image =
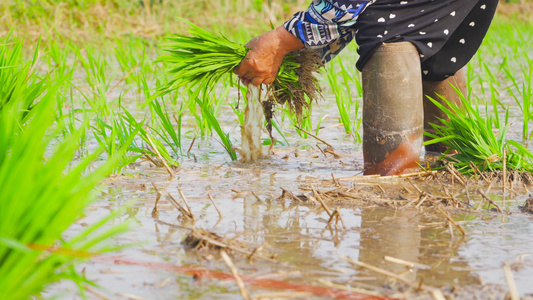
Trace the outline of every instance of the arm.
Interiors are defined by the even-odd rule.
[[[376,0],[314,0],[307,11],[297,13],[288,21],[284,25],[251,40],[247,45],[251,48],[244,59],[235,71],[243,83],[256,85],[273,83],[283,59],[288,53],[305,47],[318,49],[321,53],[324,60],[328,61],[353,39],[354,35],[353,30],[357,17],[365,8]]]

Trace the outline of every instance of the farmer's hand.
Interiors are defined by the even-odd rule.
[[[245,45],[250,49],[245,57],[241,62],[239,66],[236,67],[234,71],[245,85],[252,84],[257,86],[261,84],[271,84],[274,80],[284,57],[289,53],[295,50],[302,49],[304,46],[300,40],[290,33],[282,26],[277,28],[252,39]]]

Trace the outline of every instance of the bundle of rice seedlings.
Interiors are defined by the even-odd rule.
[[[184,21],[189,25],[188,32],[190,36],[175,34],[168,38],[169,42],[163,45],[168,54],[160,57],[158,61],[171,65],[169,82],[159,90],[160,94],[164,94],[176,89],[183,87],[190,89],[199,89],[205,92],[212,91],[220,82],[233,83],[235,79],[232,76],[234,68],[237,67],[249,49],[245,46],[231,41],[220,33],[215,34],[205,30],[188,21]],[[272,105],[277,104],[288,104],[292,112],[296,114],[300,120],[304,107],[317,100],[320,95],[320,88],[318,82],[314,75],[323,65],[320,56],[314,51],[304,50],[287,55],[281,66],[277,77],[268,90],[268,96],[263,103],[267,120],[272,117]],[[307,96],[310,101],[305,101]]]
[[[507,139],[506,135],[510,125],[508,121],[508,110],[506,113],[503,125],[495,120],[497,115],[493,116],[488,113],[484,117],[481,113],[478,105],[473,105],[466,97],[461,96],[463,105],[459,106],[443,98],[445,105],[436,100],[429,98],[434,104],[447,114],[450,120],[441,119],[442,125],[430,124],[435,130],[434,134],[428,132],[424,133],[433,139],[424,144],[442,143],[449,148],[448,153],[454,148],[459,153],[452,156],[443,156],[445,160],[453,163],[456,168],[463,173],[471,173],[475,171],[471,166],[471,162],[482,172],[491,172],[505,169],[529,172],[533,172],[533,154],[524,146],[516,141]]]

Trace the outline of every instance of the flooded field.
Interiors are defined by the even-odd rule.
[[[466,186],[449,176],[414,176],[409,178],[377,177],[362,177],[362,150],[335,124],[336,118],[325,118],[320,134],[334,149],[330,149],[313,138],[291,137],[289,145],[275,147],[269,157],[254,163],[231,162],[217,140],[197,141],[172,178],[164,168],[156,168],[147,162],[139,163],[108,179],[86,218],[74,226],[73,231],[97,220],[114,210],[125,209],[116,223],[129,222],[132,230],[113,241],[118,245],[131,245],[115,253],[96,257],[80,266],[86,276],[105,289],[87,293],[90,299],[242,299],[231,272],[220,256],[220,249],[226,249],[251,295],[257,299],[316,299],[329,298],[352,299],[380,299],[384,298],[437,299],[434,290],[439,289],[442,294],[459,299],[503,299],[510,289],[503,265],[509,266],[521,297],[533,296],[532,216],[520,210],[532,187],[518,182],[507,189],[503,203],[502,184],[495,180],[487,182],[471,179]],[[482,200],[479,190],[494,200],[504,211],[487,210],[487,204],[477,207]],[[61,285],[48,292],[67,291],[66,299],[76,294],[76,288]],[[170,201],[175,200],[187,211],[183,196],[195,220],[186,217]],[[332,218],[316,197],[322,198],[330,212],[337,210],[341,218]],[[458,225],[451,224],[445,214],[449,214]],[[219,214],[210,197],[221,210]],[[153,209],[158,198],[157,213]]]
[[[422,152],[421,172],[398,176],[363,176],[361,74],[355,69],[357,45],[352,42],[309,83],[320,83],[323,98],[309,108],[301,90],[292,84],[280,90],[300,95],[300,102],[278,106],[257,101],[254,109],[246,108],[246,88],[238,84],[232,72],[247,50],[243,43],[308,6],[308,1],[240,0],[197,2],[106,0],[69,1],[51,0],[42,5],[24,0],[0,2],[4,23],[0,24],[0,183],[0,299],[492,299],[533,299],[533,156],[531,152],[533,96],[532,3],[505,4],[499,10],[485,41],[466,69],[468,97],[463,100],[465,115],[454,113],[461,120],[471,120],[459,134],[442,134],[481,142],[465,149],[474,153],[463,166],[503,170],[463,177],[451,164],[443,171],[436,155]],[[272,142],[266,129],[260,132],[265,157],[255,161],[258,140],[242,140],[241,128],[254,135],[262,111],[272,122]],[[213,31],[213,35],[196,28],[203,42],[172,34],[194,34],[179,17]],[[303,72],[288,73],[291,80],[313,72]],[[224,61],[226,50],[235,52],[231,62]],[[265,101],[269,95],[253,93],[255,100]],[[220,32],[229,39],[221,49]],[[199,49],[210,55],[189,55]],[[496,147],[486,147],[488,138]],[[293,61],[290,68],[302,65]]]

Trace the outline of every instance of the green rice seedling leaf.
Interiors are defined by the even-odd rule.
[[[158,157],[156,150],[169,165],[179,165],[178,162],[173,159],[164,145],[159,139],[157,139],[152,135],[143,127],[145,120],[141,122],[136,121],[135,117],[123,106],[121,108],[123,112],[119,117],[124,121],[129,124],[130,128],[138,128],[138,135],[144,142],[147,147],[130,148],[130,151],[133,151],[141,153],[147,153],[154,156]]]
[[[166,109],[165,105],[156,100],[155,100],[150,103],[152,114],[152,119],[157,119],[158,121],[159,127],[161,130],[152,127],[152,129],[164,142],[170,146],[176,156],[179,156],[181,153],[181,124],[178,124],[178,133],[177,133]],[[178,117],[178,121],[180,120]]]
[[[62,236],[64,231],[82,216],[85,209],[92,201],[91,193],[96,185],[111,171],[113,162],[105,163],[90,173],[88,168],[100,154],[98,149],[90,155],[73,165],[72,162],[78,147],[78,141],[85,128],[80,128],[59,142],[54,141],[54,135],[62,131],[54,124],[58,91],[64,82],[55,82],[46,84],[46,91],[40,98],[39,104],[34,106],[22,124],[19,116],[26,108],[25,98],[14,98],[6,104],[0,112],[0,185],[2,189],[0,200],[0,286],[0,299],[27,299],[38,294],[49,284],[62,279],[69,279],[81,283],[81,277],[76,275],[72,266],[82,258],[77,253],[83,249],[86,253],[108,248],[99,246],[104,239],[124,230],[124,226],[107,230],[102,228],[108,219],[94,225],[90,230],[101,232],[94,236],[85,235],[83,239],[65,241]]]
[[[201,109],[202,115],[208,123],[210,127],[214,129],[221,141],[221,143],[230,156],[232,160],[237,160],[237,156],[235,150],[233,150],[233,145],[229,137],[229,134],[224,133],[220,125],[213,112],[213,108],[205,104],[206,101],[204,99],[203,101],[198,98],[195,99]]]
[[[273,127],[283,139],[286,145],[288,146],[289,144],[288,140],[287,140],[285,135],[278,124],[273,118],[271,123]]]
[[[473,163],[482,171],[494,171],[503,169],[503,159],[505,150],[506,169],[533,172],[533,155],[527,148],[515,141],[505,139],[509,128],[509,113],[507,109],[502,127],[494,120],[494,116],[487,113],[485,117],[481,114],[478,104],[474,105],[462,95],[462,107],[441,97],[445,104],[430,98],[430,100],[448,116],[449,120],[441,119],[442,125],[431,124],[436,134],[424,133],[432,139],[423,144],[442,143],[451,149],[456,149],[459,153],[452,156],[444,156],[448,161],[452,162],[457,169],[464,173],[473,172],[469,162]]]
[[[205,30],[188,21],[183,20],[188,26],[188,35],[173,35],[169,37],[163,47],[167,54],[159,57],[158,62],[169,65],[168,80],[165,85],[159,87],[155,97],[159,96],[184,87],[197,93],[199,98],[203,99],[222,83],[234,84],[233,70],[243,59],[249,49],[243,45],[231,41],[219,32],[215,34]],[[295,114],[299,125],[303,121],[302,116],[304,110],[321,95],[319,85],[314,75],[322,65],[322,61],[317,53],[313,51],[301,51],[286,56],[281,65],[274,83],[268,88],[268,103],[283,105],[287,103],[289,110]],[[206,124],[200,120],[195,112],[196,100],[193,106],[190,101],[187,106],[193,112],[204,137]],[[272,115],[272,105],[269,105],[270,111],[264,111],[267,118],[267,128],[271,130],[270,120]],[[201,101],[199,105],[212,105],[208,102]],[[202,108],[203,111],[208,111],[212,108]],[[216,113],[211,115],[216,118]],[[190,100],[197,97],[189,97]]]
[[[202,86],[210,90],[225,76],[232,73],[233,69],[239,64],[246,54],[247,50],[245,46],[232,42],[221,34],[216,35],[205,30],[188,21],[183,20],[189,27],[189,33],[191,37],[183,35],[174,35],[169,38],[169,42],[163,46],[169,54],[160,57],[158,61],[174,66],[169,72],[174,76],[168,84],[162,87],[161,92],[166,92],[186,85],[192,88]]]
[[[36,61],[37,51],[34,54],[33,62],[29,63],[25,61],[22,52],[22,42],[11,41],[10,35],[0,40],[0,111],[10,102],[22,103],[24,108],[18,112],[20,119],[26,118],[28,114],[34,106],[39,96],[44,92],[45,86],[45,82],[37,76],[33,68]]]
[[[137,154],[133,155],[128,152],[138,153],[142,153],[138,146],[135,145],[134,141],[135,139],[143,129],[144,121],[139,123],[136,122],[132,124],[124,121],[124,117],[121,115],[113,118],[110,126],[105,121],[100,118],[97,118],[95,124],[91,126],[93,130],[94,137],[103,149],[107,152],[109,159],[116,162],[112,172],[117,173],[121,172],[123,168],[139,159],[143,154]]]

